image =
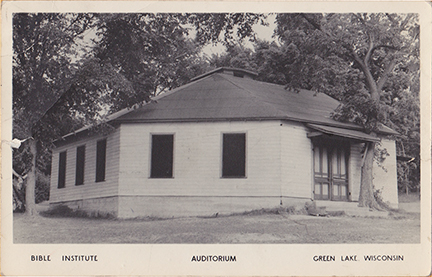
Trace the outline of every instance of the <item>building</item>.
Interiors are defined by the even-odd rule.
[[[330,115],[340,103],[327,95],[304,90],[297,92],[286,90],[283,86],[255,81],[256,73],[240,69],[220,68],[195,78],[189,83],[173,90],[140,107],[123,110],[110,116],[109,123],[115,128],[107,135],[95,135],[84,128],[66,136],[57,142],[53,152],[50,199],[52,205],[64,205],[93,214],[109,214],[121,218],[145,217],[209,216],[216,213],[225,214],[280,206],[302,206],[307,201],[313,199],[324,205],[357,205],[360,187],[360,173],[362,161],[362,151],[366,141],[379,141],[389,154],[381,166],[374,166],[375,189],[380,189],[384,200],[392,206],[397,207],[396,143],[388,137],[396,133],[383,125],[378,138],[364,133],[358,125],[334,121]]]

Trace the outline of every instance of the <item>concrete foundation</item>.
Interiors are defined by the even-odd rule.
[[[306,198],[270,197],[207,197],[177,196],[116,196],[109,197],[50,203],[51,208],[57,206],[66,206],[75,211],[82,212],[92,217],[105,217],[107,216],[119,218],[136,218],[145,217],[164,218],[200,216],[207,217],[218,215],[225,215],[245,212],[254,210],[267,209],[282,207],[300,210],[304,208],[304,203],[310,200]]]
[[[192,217],[196,216],[211,217],[216,215],[226,215],[246,212],[254,210],[278,208],[279,207],[288,208],[292,211],[300,211],[305,208],[305,203],[312,200],[306,198],[274,197],[203,197],[181,196],[116,196],[110,197],[51,203],[51,207],[63,205],[68,207],[75,211],[83,212],[92,217],[137,218],[149,217],[160,218]],[[358,202],[348,202],[326,201],[314,201],[318,207],[325,207],[325,211],[343,211],[348,215],[361,216],[378,214],[384,217],[388,212],[372,212],[368,209],[358,207]]]
[[[180,197],[176,196],[119,196],[119,207],[118,218],[125,218],[146,217],[165,218],[180,217],[203,216],[211,216],[238,213],[266,208],[273,208],[281,206],[281,200],[284,207],[294,207],[301,210],[308,199],[297,198],[263,197],[198,197],[184,196]]]

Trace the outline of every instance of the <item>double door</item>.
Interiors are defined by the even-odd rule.
[[[314,199],[319,200],[344,201],[348,201],[348,197],[349,193],[348,188],[348,177],[347,168],[349,149],[349,144],[343,141],[331,141],[319,140],[314,142]]]

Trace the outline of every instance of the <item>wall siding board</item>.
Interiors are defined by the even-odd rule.
[[[51,166],[50,185],[50,199],[52,199],[51,193],[55,190],[53,189],[57,189],[58,185],[59,164],[59,153],[62,152],[57,150],[59,149],[53,149],[52,154]]]
[[[364,143],[359,143],[351,142],[350,152],[348,170],[349,189],[351,193],[351,201],[358,202],[360,193],[361,175],[362,151],[364,147]]]
[[[378,163],[374,162],[373,173],[374,171],[374,183],[375,189],[381,190],[381,197],[393,208],[398,208],[398,199],[397,176],[396,147],[395,140],[388,139],[382,136],[381,141],[381,145],[377,145],[377,149],[386,150],[389,156],[386,156],[384,160],[380,166]]]
[[[120,195],[170,195],[197,196],[201,195],[212,196],[280,196],[280,170],[273,158],[279,156],[279,122],[265,122],[215,122],[210,124],[206,123],[126,124],[121,125],[121,141],[120,150],[122,154],[120,158]],[[246,178],[221,178],[221,147],[222,133],[246,133]],[[169,133],[174,134],[174,178],[164,179],[149,179],[151,134],[157,134]]]
[[[96,150],[97,142],[103,136],[96,136],[53,149],[50,199],[51,203],[80,203],[79,199],[85,199],[91,211],[99,198],[132,197],[138,201],[160,197],[168,199],[177,199],[182,204],[186,199],[203,200],[200,196],[221,198],[215,202],[234,201],[245,199],[253,202],[255,198],[266,199],[265,205],[276,203],[275,199],[299,199],[300,202],[313,197],[313,161],[312,142],[307,136],[308,130],[303,124],[283,121],[260,121],[228,122],[196,123],[188,122],[140,124],[136,123],[122,124],[111,134],[107,137],[106,166],[106,181],[96,183]],[[224,133],[246,133],[246,178],[222,178],[222,138]],[[174,134],[174,155],[173,178],[150,178],[151,148],[151,134]],[[375,178],[383,192],[383,196],[392,203],[397,202],[395,142],[383,139],[383,145],[391,155],[384,164],[388,170],[385,174],[374,168]],[[351,142],[351,150],[348,167],[349,181],[352,201],[358,201],[361,174],[360,170],[362,143]],[[75,186],[76,148],[81,145],[86,145],[86,157],[84,185]],[[67,150],[66,188],[57,189],[59,153]],[[122,200],[106,202],[105,209],[113,213],[129,217],[130,204]],[[142,204],[145,209],[149,209],[149,204]]]
[[[281,130],[281,149],[282,161],[281,165],[282,185],[282,194],[285,196],[289,196],[311,198],[312,196],[312,151],[312,142],[307,136],[307,129],[303,124],[293,123],[282,123]]]
[[[53,149],[52,170],[51,175],[50,198],[50,202],[53,203],[83,199],[89,199],[99,197],[113,196],[118,194],[118,181],[119,159],[120,154],[119,150],[120,132],[117,130],[107,136],[106,169],[105,182],[95,182],[96,174],[96,149],[97,141],[103,138],[102,136],[95,136]],[[82,145],[86,145],[86,150],[84,176],[84,184],[79,186],[75,186],[76,156],[76,147]],[[58,178],[58,167],[59,153],[66,150],[67,151],[66,174],[66,184],[65,188],[57,189]]]

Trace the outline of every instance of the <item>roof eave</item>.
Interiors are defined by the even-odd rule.
[[[271,117],[237,117],[233,118],[231,117],[209,118],[199,118],[179,119],[175,118],[157,119],[129,119],[115,120],[116,123],[161,123],[192,122],[210,122],[233,121],[261,121],[276,120],[296,122],[300,123],[309,124],[317,124],[330,127],[334,127],[341,128],[349,130],[362,131],[363,129],[359,126],[356,125],[348,126],[341,122],[340,123],[336,121],[332,124],[314,120],[307,120],[284,116],[283,117],[279,116]],[[383,131],[378,134],[394,134],[392,133]]]

